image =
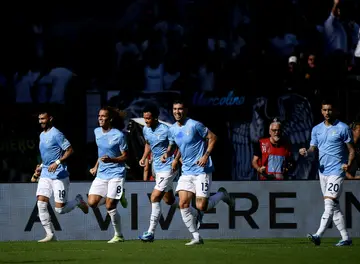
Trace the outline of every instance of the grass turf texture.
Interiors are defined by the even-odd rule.
[[[114,244],[108,244],[104,241],[62,241],[50,243],[24,242],[0,242],[0,263],[125,263],[165,263],[178,264],[204,263],[208,264],[217,263],[225,264],[230,263],[249,263],[253,264],[260,263],[286,263],[290,264],[305,263],[324,263],[328,264],[335,263],[359,263],[360,248],[356,245],[360,244],[360,239],[353,239],[354,246],[336,248],[334,244],[339,240],[327,238],[322,240],[321,246],[315,246],[305,238],[303,239],[250,239],[228,240],[205,240],[205,245],[189,246],[183,245],[190,240],[157,240],[152,243],[145,243],[135,240]]]

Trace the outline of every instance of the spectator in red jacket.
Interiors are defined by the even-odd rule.
[[[270,125],[269,130],[270,137],[260,139],[258,143],[254,147],[254,155],[252,165],[257,171],[261,180],[283,180],[287,175],[288,171],[292,166],[290,146],[288,142],[282,137],[281,123],[275,119]]]

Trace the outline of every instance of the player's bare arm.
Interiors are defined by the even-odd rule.
[[[172,165],[172,171],[175,171],[177,168],[179,162],[181,158],[181,153],[179,149],[178,149],[177,153],[173,161],[171,167]]]
[[[261,173],[265,172],[266,167],[264,166],[260,166],[259,167],[258,162],[260,158],[258,156],[254,156],[252,162],[252,166],[257,172]]]
[[[107,155],[99,159],[103,162],[106,163],[121,163],[127,160],[128,156],[127,151],[122,151],[121,154],[121,156],[113,158],[111,158],[108,156]]]
[[[208,159],[212,152],[215,146],[217,140],[217,136],[212,132],[209,129],[206,138],[208,141],[208,146],[206,151],[202,157],[198,160],[197,164],[202,167],[205,167],[206,163],[207,163]]]
[[[69,146],[65,151],[62,157],[58,160],[49,166],[48,171],[51,172],[55,172],[60,163],[62,163],[66,161],[73,153],[74,152],[72,146]]]
[[[99,165],[99,160],[97,160],[95,166],[92,168],[91,168],[89,172],[94,176],[95,176]]]
[[[348,170],[351,166],[355,158],[355,149],[352,143],[346,143],[347,148],[349,153],[348,158],[348,163],[343,165],[342,167],[344,171],[348,171]]]
[[[146,165],[146,160],[149,155],[151,151],[151,149],[149,143],[146,141],[144,148],[144,152],[142,157],[140,161],[139,160],[139,165],[143,167]]]
[[[317,147],[315,146],[310,146],[309,149],[303,148],[299,149],[299,154],[303,156],[306,156],[310,153],[312,153],[316,151],[317,149]]]

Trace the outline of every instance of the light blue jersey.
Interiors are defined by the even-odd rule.
[[[173,157],[167,159],[166,163],[162,163],[160,158],[166,151],[169,145],[169,141],[168,137],[169,133],[169,127],[164,124],[160,123],[153,131],[151,128],[144,126],[143,130],[143,134],[145,139],[150,146],[152,154],[153,166],[155,173],[160,172],[167,172],[171,171],[171,164],[173,160]]]
[[[313,128],[312,132],[310,146],[316,146],[319,150],[319,169],[320,173],[326,176],[345,176],[345,174],[341,167],[343,164],[347,164],[348,160],[348,155],[347,148],[345,144],[353,141],[352,137],[352,133],[349,127],[344,123],[337,120],[334,124],[330,126],[326,126],[324,122],[319,124]]]
[[[60,179],[67,178],[69,175],[67,169],[67,165],[63,163],[59,164],[55,172],[49,172],[48,169],[50,165],[54,163],[62,157],[63,153],[66,149],[70,147],[70,143],[59,130],[53,127],[46,132],[42,132],[40,135],[40,140],[39,147],[43,166],[41,170],[41,178]]]
[[[184,125],[180,126],[176,123],[171,126],[169,130],[169,136],[170,144],[176,143],[180,151],[182,159],[182,175],[197,175],[206,173],[210,173],[214,170],[212,160],[210,156],[208,159],[208,161],[204,168],[195,163],[205,154],[207,147],[206,137],[208,133],[208,128],[201,123],[197,121],[190,119],[186,119]]]
[[[121,153],[128,149],[125,137],[123,133],[117,129],[112,128],[111,130],[105,133],[101,130],[103,129],[99,127],[94,130],[96,141],[98,148],[98,158],[100,158],[107,155],[111,158],[115,158],[121,156]],[[126,170],[124,162],[118,163],[105,163],[99,160],[99,166],[97,172],[97,177],[104,180],[107,180],[115,178],[122,178],[126,176]]]

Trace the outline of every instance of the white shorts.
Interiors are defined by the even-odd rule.
[[[331,197],[336,199],[339,198],[342,192],[342,187],[344,179],[344,177],[336,176],[324,176],[323,174],[319,173],[320,182],[321,190],[322,190],[323,196]]]
[[[212,173],[207,173],[209,174],[191,175],[181,175],[178,181],[176,192],[183,191],[187,191],[196,194],[196,197],[203,197],[207,198],[210,196],[210,192],[212,179]]]
[[[110,198],[111,199],[120,200],[122,196],[123,192],[124,182],[124,178],[115,178],[108,180],[101,179],[97,178],[95,178],[91,186],[89,191],[89,195],[98,195],[104,197]]]
[[[48,198],[51,198],[52,194],[54,194],[54,199],[56,203],[66,203],[67,201],[70,182],[69,177],[62,179],[52,179],[40,177],[38,182],[36,196],[44,196]]]
[[[172,190],[173,190],[173,181],[176,175],[176,174],[170,171],[168,172],[160,172],[156,173],[156,177],[155,178],[156,184],[154,188],[154,189],[158,190],[162,192],[168,192]]]

